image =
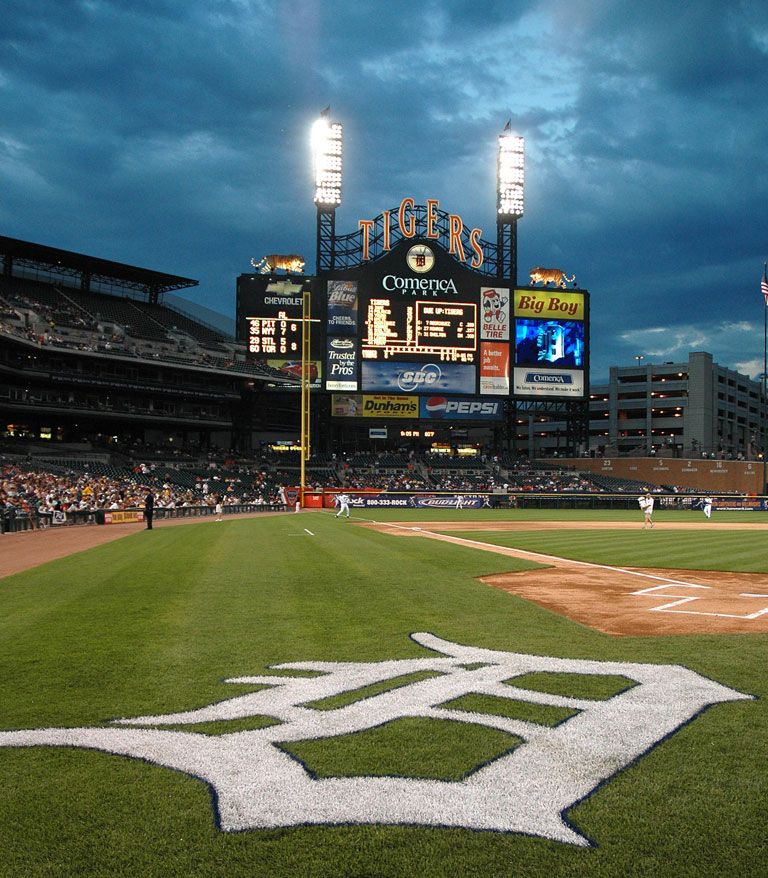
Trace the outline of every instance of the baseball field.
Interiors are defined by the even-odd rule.
[[[0,579],[0,876],[513,876],[765,876],[768,872],[768,530],[756,513],[657,512],[654,529],[644,529],[637,511],[353,510],[349,521],[323,511],[135,530],[122,538]],[[1,538],[0,552],[14,551],[27,536]]]

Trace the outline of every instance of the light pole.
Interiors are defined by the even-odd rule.
[[[513,134],[510,121],[506,125],[498,139],[497,176],[497,248],[498,252],[497,275],[499,279],[509,280],[513,285],[517,285],[517,220],[522,217],[524,210],[524,138]]]
[[[343,129],[341,123],[330,120],[330,106],[320,113],[320,118],[313,124],[311,137],[315,188],[314,199],[317,209],[317,238],[316,269],[318,273],[333,270],[335,266],[335,210],[341,204],[342,177]]]

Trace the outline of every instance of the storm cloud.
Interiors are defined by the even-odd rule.
[[[249,258],[271,252],[298,252],[314,263],[315,231],[308,129],[325,105],[345,127],[344,199],[336,220],[340,234],[411,195],[418,201],[434,198],[494,239],[496,138],[507,119],[526,140],[526,212],[519,225],[520,281],[533,264],[561,266],[592,292],[592,379],[602,380],[611,364],[681,359],[689,349],[710,350],[721,364],[754,374],[762,370],[763,318],[759,279],[768,251],[768,132],[763,104],[768,87],[768,28],[762,3],[701,0],[696,3],[567,0],[547,2],[341,2],[246,0],[13,0],[5,5],[0,44],[0,225],[3,234],[201,279],[189,297],[232,317],[236,274],[249,270]]]

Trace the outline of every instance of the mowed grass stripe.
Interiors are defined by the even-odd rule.
[[[604,660],[679,663],[761,699],[712,707],[567,815],[601,846],[588,851],[517,835],[387,826],[308,827],[226,834],[215,829],[208,790],[199,781],[159,767],[103,754],[52,748],[0,750],[0,875],[292,876],[487,875],[650,875],[759,874],[763,864],[768,750],[767,637],[610,638],[477,581],[477,576],[530,567],[516,559],[431,540],[388,536],[320,513],[156,529],[0,582],[0,726],[4,728],[97,725],[113,717],[187,710],[259,688],[222,683],[227,677],[268,673],[271,664],[300,661],[375,661],[431,655],[408,638],[408,633],[426,630],[457,642],[516,652]],[[350,736],[345,743],[310,742],[316,771],[408,772],[416,759],[426,776],[459,777],[487,746],[487,736],[447,726],[429,740],[433,721],[391,722],[383,735]],[[573,532],[537,534],[544,552]],[[216,734],[218,723],[196,730]],[[656,540],[661,530],[638,536]]]
[[[18,686],[12,675],[0,675],[0,726],[95,724],[131,713],[171,712],[245,691],[247,687],[219,684],[222,678],[262,672],[271,664],[293,660],[354,658],[362,660],[393,657],[380,636],[388,631],[402,637],[427,625],[439,628],[444,624],[444,588],[450,589],[465,614],[476,607],[471,591],[482,592],[471,577],[477,568],[476,551],[450,546],[423,546],[424,541],[397,540],[319,516],[311,528],[318,536],[290,539],[305,516],[285,516],[256,521],[235,521],[144,531],[120,541],[3,580],[0,591],[0,664],[23,675],[25,692],[37,691],[32,712],[20,711]],[[509,559],[486,557],[482,573],[510,569]],[[424,654],[406,639],[403,657]]]
[[[513,547],[583,561],[614,566],[671,568],[763,573],[768,572],[767,534],[763,531],[727,530],[665,530],[658,524],[654,529],[643,530],[641,525],[635,530],[554,530],[543,533],[534,531],[496,532],[463,532],[451,531],[450,535],[506,547]]]

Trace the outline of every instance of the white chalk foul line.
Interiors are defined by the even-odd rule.
[[[306,533],[311,536],[314,536],[315,534],[306,528],[304,528],[305,533]]]
[[[678,585],[689,588],[709,590],[713,587],[634,570],[591,562],[586,562],[510,547],[494,547],[503,548],[511,553],[550,561],[603,570],[660,581],[665,584],[629,593],[631,595],[646,595],[663,597],[654,593],[671,585]],[[676,598],[672,602],[649,609],[653,612],[664,612],[752,620],[768,614],[768,607],[751,614],[742,615],[673,609],[671,608],[699,600],[694,596],[666,595],[664,597]],[[472,546],[488,551],[494,544],[434,532],[411,526],[410,527],[392,524],[386,525],[413,532],[418,531],[422,535],[439,540]],[[741,597],[768,597],[767,595],[745,595]]]
[[[495,546],[517,554],[567,564],[622,573],[632,576],[656,580],[666,583],[677,584],[697,588],[708,589],[712,586],[691,583],[662,576],[593,562],[587,562],[520,549],[516,547],[503,547]],[[490,551],[495,544],[447,535],[417,528],[393,524],[386,524],[385,526],[412,531],[419,531],[422,535],[439,540],[469,545]]]

